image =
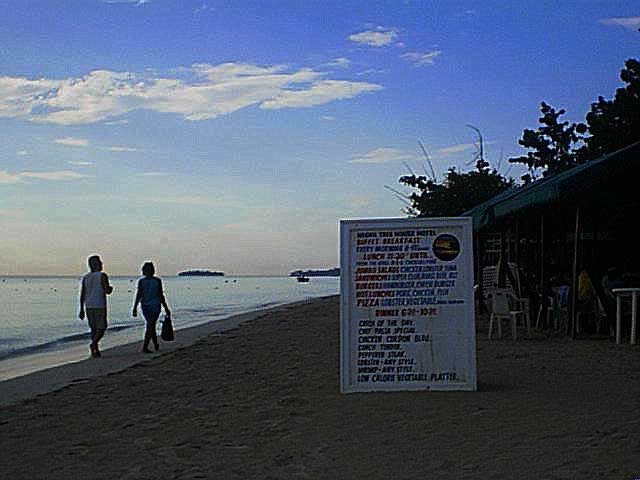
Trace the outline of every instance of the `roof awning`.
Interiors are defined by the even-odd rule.
[[[473,225],[476,230],[490,226],[502,219],[530,208],[548,206],[559,203],[569,206],[577,206],[598,203],[602,205],[613,205],[627,198],[640,198],[639,184],[640,172],[640,141],[617,151],[553,176],[541,179],[527,185],[504,192],[462,214],[473,217]]]

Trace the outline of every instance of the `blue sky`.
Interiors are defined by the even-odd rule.
[[[135,274],[144,260],[152,259],[165,276],[187,268],[212,268],[232,274],[285,274],[297,268],[324,268],[338,265],[338,220],[403,216],[402,205],[384,185],[401,189],[396,180],[410,167],[422,173],[421,140],[431,155],[437,176],[453,166],[466,171],[474,154],[472,124],[483,131],[488,160],[504,174],[518,177],[522,172],[505,159],[523,153],[517,142],[524,128],[535,128],[541,100],[567,110],[569,120],[581,120],[598,95],[612,98],[625,60],[640,54],[640,9],[629,1],[522,2],[470,1],[317,2],[124,0],[0,0],[3,20],[0,24],[0,274],[80,274],[89,254],[100,253],[110,274]]]

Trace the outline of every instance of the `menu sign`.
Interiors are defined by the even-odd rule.
[[[350,220],[341,222],[341,389],[343,393],[383,390],[476,390],[475,318],[473,296],[473,270],[472,225],[470,218],[410,218],[383,220]]]

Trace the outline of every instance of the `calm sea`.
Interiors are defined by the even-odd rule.
[[[69,349],[90,342],[87,323],[78,319],[79,278],[59,277],[0,277],[0,362],[22,356],[34,355],[49,351]],[[233,315],[322,296],[337,294],[339,290],[339,277],[313,277],[309,283],[300,283],[291,277],[226,277],[162,277],[166,296],[173,315],[174,329],[179,329],[226,318]],[[115,290],[108,298],[109,315],[108,346],[128,343],[142,338],[144,321],[140,311],[137,318],[130,317],[138,277],[109,277]]]

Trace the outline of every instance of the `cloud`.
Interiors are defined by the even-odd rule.
[[[0,77],[0,117],[25,117],[31,114],[32,108],[45,102],[50,92],[59,85],[60,81],[42,79],[38,80],[28,80],[24,78]]]
[[[348,68],[351,63],[352,62],[348,59],[344,57],[340,57],[324,64],[324,66],[329,67],[344,68]]]
[[[24,178],[32,178],[44,180],[55,181],[62,181],[78,179],[87,177],[87,175],[81,174],[73,171],[67,170],[62,171],[40,172],[29,172],[29,171],[20,173],[20,176]]]
[[[266,109],[294,108],[309,107],[328,103],[334,100],[352,98],[364,92],[376,91],[382,89],[382,86],[363,82],[356,82],[332,80],[323,80],[314,83],[307,90],[289,90],[283,91],[271,100],[267,100],[261,104],[261,108]]]
[[[104,150],[115,152],[136,152],[141,151],[140,149],[136,148],[129,147],[115,146],[112,146],[108,147],[104,147]]]
[[[476,144],[470,143],[463,144],[458,144],[447,147],[442,148],[437,150],[437,152],[443,155],[446,155],[458,153],[465,151],[469,151],[477,148]]]
[[[417,67],[421,66],[434,65],[434,59],[441,54],[441,50],[434,50],[432,51],[423,53],[417,52],[412,52],[406,53],[401,55],[400,58],[411,62]]]
[[[151,76],[148,72],[142,75],[104,70],[93,71],[83,77],[60,80],[31,80],[24,78],[0,77],[0,117],[20,118],[32,121],[69,125],[87,124],[108,120],[135,110],[144,109],[162,113],[173,113],[192,121],[206,120],[229,114],[243,108],[256,105],[266,109],[307,107],[354,97],[362,93],[382,89],[378,84],[326,79],[324,74],[308,68],[290,71],[284,66],[263,67],[245,63],[225,63],[220,65],[196,64],[187,69],[181,69],[181,78]]]
[[[456,154],[461,152],[474,151],[478,152],[478,145],[475,143],[461,143],[438,149],[436,152],[441,155],[447,155]],[[483,141],[484,146],[491,145],[497,143],[495,141]]]
[[[140,6],[146,4],[151,3],[151,0],[102,0],[103,3],[112,4],[132,4],[136,6]]]
[[[93,162],[87,161],[72,161],[74,160],[66,162],[68,163],[75,166],[90,166],[94,164]]]
[[[21,156],[28,156],[29,154],[30,153],[26,150],[20,150],[16,152],[16,155]]]
[[[383,27],[379,27],[375,30],[369,30],[350,35],[348,38],[352,41],[361,44],[376,47],[383,47],[391,44],[396,39],[398,35],[395,29],[386,29]]]
[[[144,172],[142,173],[136,174],[136,176],[151,177],[160,177],[172,175],[170,173],[162,172]]]
[[[640,28],[640,16],[638,17],[621,17],[607,18],[599,20],[600,23],[609,26],[621,26],[627,29],[634,31]]]
[[[54,140],[54,143],[66,146],[79,147],[87,147],[89,144],[88,140],[79,138],[70,137],[67,137]]]
[[[335,119],[335,117],[330,115],[325,115],[321,117],[322,120],[329,121],[334,121]]]
[[[68,170],[44,172],[40,172],[26,171],[15,174],[11,174],[5,171],[0,171],[0,184],[14,184],[22,182],[25,179],[35,179],[51,181],[62,181],[73,180],[86,177],[88,176],[72,171]]]
[[[368,69],[363,71],[355,74],[358,76],[364,76],[374,74],[384,74],[388,73],[388,71],[384,69]]]
[[[380,164],[396,161],[406,161],[415,159],[416,156],[394,148],[382,147],[373,150],[363,155],[355,156],[348,163],[376,164]]]

